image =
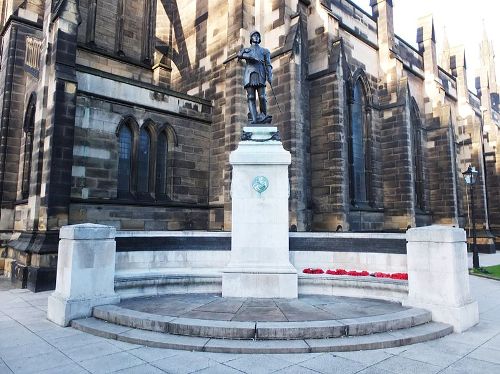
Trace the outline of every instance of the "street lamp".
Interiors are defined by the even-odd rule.
[[[474,207],[474,186],[477,180],[478,172],[473,166],[469,165],[467,170],[462,173],[465,181],[466,185],[470,187],[470,191],[471,199],[470,197],[471,205],[472,226],[473,244],[472,250],[473,252],[473,268],[478,270],[479,266],[479,258],[477,246],[476,233],[476,227]]]

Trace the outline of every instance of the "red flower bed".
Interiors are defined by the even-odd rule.
[[[352,271],[347,271],[344,269],[340,269],[332,270],[330,269],[326,271],[326,274],[333,275],[340,275],[359,276],[368,276],[370,275],[369,272],[365,271],[360,271],[362,272],[350,270]]]
[[[303,273],[310,274],[322,274],[325,272],[322,269],[318,268],[307,268],[303,270]]]
[[[353,271],[355,270],[348,271],[344,269],[335,269],[337,270],[328,269],[325,274],[332,275],[337,275],[360,276],[373,276],[379,278],[386,278],[402,280],[408,280],[408,273],[390,273],[376,272],[371,274],[367,271]],[[322,269],[318,268],[307,268],[303,270],[303,273],[310,274],[323,274],[325,273]]]

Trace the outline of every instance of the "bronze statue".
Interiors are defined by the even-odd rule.
[[[250,36],[251,47],[240,50],[238,54],[238,59],[246,61],[244,76],[244,87],[247,93],[247,97],[251,120],[251,124],[267,124],[271,123],[272,117],[267,114],[266,81],[272,84],[272,67],[270,59],[270,53],[268,49],[260,47],[261,37],[259,31],[253,31]],[[256,106],[257,92],[259,99],[259,105],[260,113],[257,112],[257,104]]]

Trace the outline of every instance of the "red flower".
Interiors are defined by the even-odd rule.
[[[408,280],[408,274],[406,273],[392,273],[390,277],[391,279]]]
[[[326,271],[327,274],[334,275],[347,275],[347,271],[343,269],[330,270],[330,269]]]
[[[375,277],[380,278],[390,278],[390,274],[389,273],[375,272],[374,275]]]
[[[307,268],[303,270],[303,273],[310,274],[322,274],[325,272],[322,269],[318,268]]]

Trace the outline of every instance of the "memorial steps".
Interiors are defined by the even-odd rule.
[[[296,300],[276,299],[253,299],[225,298],[212,294],[193,294],[189,295],[169,295],[125,300],[118,305],[94,306],[92,318],[73,320],[73,328],[102,337],[146,346],[196,351],[235,353],[294,353],[348,351],[388,348],[417,343],[442,337],[453,332],[453,326],[431,321],[431,313],[422,309],[403,307],[398,303],[379,300],[315,295],[301,295]]]

